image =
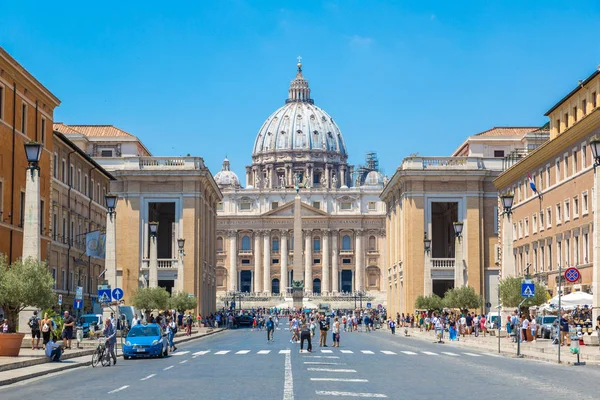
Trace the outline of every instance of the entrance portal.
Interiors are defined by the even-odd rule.
[[[250,271],[240,271],[240,283],[239,287],[241,292],[245,292],[247,293],[251,292],[252,284],[252,272]]]
[[[352,280],[353,274],[351,270],[342,270],[341,273],[341,291],[344,292],[352,292]]]

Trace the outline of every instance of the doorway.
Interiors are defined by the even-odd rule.
[[[252,271],[248,271],[242,270],[244,271],[240,271],[240,291],[243,292],[247,293],[251,292],[252,282]]]
[[[348,292],[348,293],[352,292],[352,282],[353,274],[351,270],[342,270],[341,273],[341,291],[344,292]]]

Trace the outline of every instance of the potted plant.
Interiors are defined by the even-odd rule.
[[[19,313],[27,307],[42,309],[52,306],[56,298],[53,288],[54,280],[47,270],[45,263],[32,258],[20,259],[9,265],[6,255],[0,255],[0,307],[4,312],[4,316],[8,321],[8,334],[0,334],[0,356],[18,356],[24,334],[17,333]]]

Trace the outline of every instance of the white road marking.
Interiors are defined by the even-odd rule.
[[[207,351],[199,351],[195,353],[192,354],[195,356],[197,356],[204,355],[210,352],[210,350],[205,350]]]
[[[149,375],[146,377],[139,379],[142,381],[144,381],[150,379],[155,376],[156,376],[156,374],[153,374]]]
[[[123,390],[129,387],[129,385],[124,385],[126,386],[123,386],[119,388],[108,392],[108,394],[110,394],[118,392]]]
[[[463,354],[474,357],[479,357],[482,355],[471,353],[463,353]]]
[[[230,350],[221,350],[223,351],[219,351],[214,354],[216,355],[224,355],[230,352]]]
[[[247,354],[252,350],[241,350],[235,353],[236,354]]]
[[[366,379],[357,379],[337,378],[311,378],[311,381],[324,381],[343,382],[370,382]]]
[[[326,349],[322,349],[321,352],[322,353],[327,353],[329,354],[334,352],[331,350]]]
[[[409,355],[417,355],[417,353],[410,351],[400,351],[404,354]]]
[[[499,354],[488,353],[484,353],[485,355],[493,357],[498,357],[503,358],[503,356]]]
[[[340,349],[341,353],[346,354],[353,354],[353,351],[349,350],[341,350]]]
[[[356,373],[357,371],[353,369],[341,369],[321,368],[307,368],[308,371],[323,372],[332,372],[351,373]]]
[[[328,391],[316,391],[316,394],[320,396],[339,396],[350,397],[383,398],[387,398],[387,395],[383,394],[373,393],[362,393],[350,392]]]
[[[362,350],[360,351],[364,354],[374,354],[374,352],[369,350]]]
[[[428,355],[436,356],[439,354],[431,352],[427,351],[422,351],[421,353]]]
[[[286,353],[285,358],[284,386],[283,400],[294,400],[293,383],[292,366],[291,361],[291,357],[290,353]]]
[[[441,353],[447,355],[452,356],[459,356],[458,354],[450,352],[443,352]]]
[[[272,351],[270,350],[261,350],[256,353],[259,355],[265,355],[270,353]]]
[[[303,357],[310,358],[317,358],[334,359],[339,359],[339,356],[305,356]]]
[[[290,354],[291,350],[289,349],[285,349],[287,350],[281,350],[280,349],[279,354]]]
[[[328,362],[306,362],[305,360],[304,364],[311,365],[346,365],[346,363]]]
[[[389,355],[396,355],[397,353],[390,351],[380,351],[384,354]]]
[[[189,360],[184,360],[179,363],[182,364],[183,364],[187,362]]]
[[[174,367],[173,365],[170,366],[163,369],[165,371],[170,369]]]
[[[174,352],[170,354],[173,356],[179,356],[184,355],[190,353],[190,351],[184,351],[180,352]]]

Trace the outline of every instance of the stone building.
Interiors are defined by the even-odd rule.
[[[51,194],[51,172],[53,148],[52,132],[53,114],[60,101],[32,75],[0,46],[0,253],[6,255],[10,263],[22,255],[25,200],[25,178],[27,163],[23,144],[33,140],[44,144],[40,162],[40,205],[41,259],[46,261],[51,240],[49,214]]]
[[[498,224],[497,192],[492,182],[501,172],[506,162],[506,154],[524,154],[527,148],[547,140],[548,133],[536,127],[496,127],[468,138],[450,157],[425,157],[413,156],[404,159],[381,194],[381,199],[386,203],[387,261],[386,281],[388,302],[388,309],[391,314],[415,312],[415,299],[420,295],[436,294],[443,297],[446,291],[456,286],[470,285],[484,298],[482,310],[486,312],[497,305],[497,287],[499,271],[499,250],[497,242]],[[455,236],[454,223],[462,223],[462,231],[460,239]]]
[[[502,216],[500,239],[502,250],[502,276],[512,276],[529,274],[547,285],[552,295],[557,295],[558,279],[558,268],[577,267],[581,274],[581,279],[574,283],[562,282],[563,295],[575,290],[597,293],[598,289],[593,287],[594,276],[598,276],[598,263],[594,256],[594,244],[597,239],[597,232],[594,228],[594,161],[590,146],[591,139],[600,135],[600,70],[596,70],[549,110],[545,115],[549,118],[550,140],[502,173],[494,182],[500,194],[514,194],[514,200],[511,214]],[[536,186],[539,196],[530,188],[529,175]],[[598,296],[595,306],[600,302]],[[595,283],[600,286],[600,280]]]
[[[198,313],[206,314],[215,310],[216,256],[216,207],[222,196],[210,172],[200,157],[158,157],[151,154],[137,137],[111,125],[74,125],[56,124],[55,129],[63,132],[81,147],[117,179],[111,183],[110,192],[118,196],[116,212],[117,285],[123,288],[126,302],[139,286],[149,285],[149,222],[158,222],[157,246],[158,260],[157,265],[158,285],[170,291],[183,290],[196,296]],[[185,239],[184,253],[179,251],[178,239]]]
[[[383,186],[384,176],[379,172],[376,154],[370,153],[364,166],[356,168],[348,164],[348,154],[341,131],[330,115],[314,104],[307,80],[303,77],[302,66],[298,64],[297,76],[291,82],[286,103],[270,115],[257,134],[252,153],[252,164],[246,167],[245,188],[231,169],[229,160],[225,159],[222,170],[214,176],[223,193],[223,200],[218,206],[216,249],[217,253],[217,289],[225,302],[227,292],[238,291],[263,296],[266,305],[281,305],[293,280],[304,280],[306,294],[315,297],[360,291],[366,291],[377,301],[385,301],[382,268],[384,264],[384,224],[385,206],[377,197]],[[303,248],[299,255],[293,247],[293,210],[296,184],[301,185]],[[304,273],[302,277],[292,276],[293,256],[303,256]]]

